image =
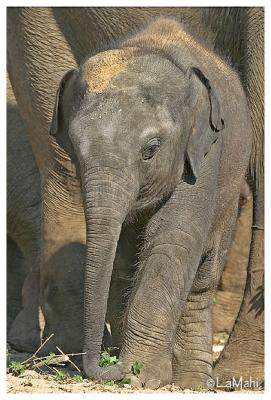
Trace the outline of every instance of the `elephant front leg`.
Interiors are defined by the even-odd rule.
[[[194,389],[198,388],[213,389],[215,385],[213,378],[213,364],[212,341],[213,334],[212,319],[213,299],[215,295],[216,288],[222,272],[228,250],[231,242],[237,214],[237,203],[228,209],[224,219],[220,220],[217,228],[210,236],[209,243],[212,243],[212,248],[206,251],[202,258],[202,261],[198,269],[186,303],[185,309],[181,316],[176,334],[173,356],[173,382],[181,387]]]
[[[172,357],[174,337],[179,318],[195,275],[201,252],[201,239],[192,234],[178,229],[156,236],[150,250],[140,265],[137,279],[131,295],[127,309],[124,325],[124,333],[123,344],[120,357],[125,364],[130,366],[137,361],[143,364],[140,374],[140,380],[145,386],[154,388],[168,384],[172,381]]]

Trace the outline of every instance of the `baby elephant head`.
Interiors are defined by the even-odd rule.
[[[169,59],[157,53],[140,51],[135,48],[123,48],[116,50],[110,50],[90,58],[76,71],[68,72],[60,83],[52,122],[51,133],[62,146],[67,146],[67,152],[73,152],[78,161],[82,183],[87,232],[87,247],[85,281],[84,343],[86,352],[85,365],[88,374],[94,374],[97,369],[100,347],[103,333],[108,293],[117,244],[122,224],[134,210],[141,210],[151,206],[160,206],[182,181],[183,177],[193,184],[199,176],[203,160],[224,124],[217,95],[207,77],[197,68],[191,67],[184,70]]]

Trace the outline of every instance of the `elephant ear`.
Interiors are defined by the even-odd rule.
[[[216,91],[209,80],[199,68],[191,67],[187,70],[188,79],[190,80],[191,93],[190,100],[190,106],[192,110],[192,123],[191,132],[188,141],[186,152],[186,161],[189,166],[189,171],[188,176],[190,175],[189,183],[195,183],[195,182],[199,175],[202,162],[204,158],[209,151],[213,143],[217,140],[219,132],[224,128],[224,121],[222,117],[222,112],[220,103]]]
[[[63,119],[63,115],[62,102],[64,91],[69,81],[71,80],[75,73],[75,69],[71,69],[73,70],[70,70],[66,73],[65,74],[61,80],[56,94],[56,98],[54,107],[52,120],[50,129],[50,133],[52,136],[56,136],[60,129]]]

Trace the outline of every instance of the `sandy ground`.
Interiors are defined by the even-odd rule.
[[[79,393],[100,392],[123,393],[127,393],[142,392],[146,393],[169,392],[176,392],[191,393],[192,391],[187,389],[183,390],[173,385],[168,385],[158,390],[142,389],[132,388],[129,384],[121,385],[112,385],[100,384],[87,380],[83,380],[83,382],[77,383],[67,381],[62,383],[58,382],[51,376],[41,375],[36,372],[28,370],[22,377],[15,377],[10,374],[7,375],[7,392],[10,393]]]
[[[66,372],[66,376],[62,381],[56,375],[56,371],[51,368],[50,370],[41,370],[37,371],[31,370],[26,370],[21,376],[15,376],[9,372],[7,374],[7,393],[77,393],[100,392],[126,393],[141,392],[147,393],[168,392],[175,392],[190,393],[193,391],[186,389],[184,390],[172,384],[157,390],[146,389],[131,386],[130,384],[114,384],[110,382],[106,384],[100,384],[96,382],[84,379],[78,383],[73,377],[79,373],[75,370],[72,370],[64,366],[60,369]],[[227,341],[228,335],[224,333],[214,335],[213,356],[215,361],[219,355]],[[9,360],[15,360],[21,362],[32,356],[30,354],[17,352],[9,348]],[[196,392],[204,392],[200,390]],[[135,386],[137,382],[135,381]]]

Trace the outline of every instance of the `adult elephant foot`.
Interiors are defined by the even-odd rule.
[[[22,293],[23,301],[23,309],[19,313],[14,320],[8,333],[8,343],[17,350],[31,353],[37,350],[40,345],[41,341],[40,337],[39,312],[39,272],[31,272],[25,280]]]
[[[248,273],[248,278],[245,290],[244,298],[239,313],[229,340],[215,366],[214,375],[219,385],[224,385],[229,381],[243,381],[242,388],[258,389],[263,385],[264,377],[264,327],[263,304],[263,284],[264,280],[263,273],[263,241],[264,231],[260,229],[254,229],[252,234],[253,236]]]

